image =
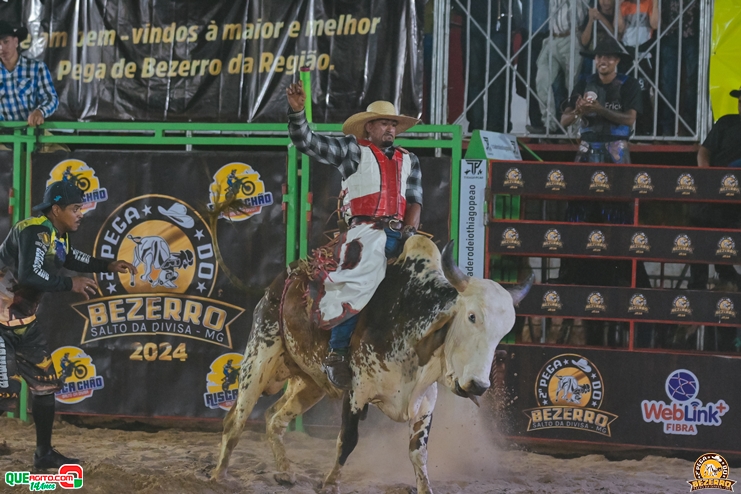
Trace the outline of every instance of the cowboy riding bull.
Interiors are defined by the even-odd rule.
[[[278,393],[288,380],[284,395],[266,411],[267,435],[279,472],[275,478],[290,482],[294,477],[285,450],[283,434],[290,421],[313,406],[326,395],[343,398],[342,428],[338,438],[335,465],[324,480],[325,489],[337,491],[341,468],[358,442],[358,423],[366,406],[372,403],[393,420],[409,423],[409,453],[416,475],[417,493],[432,493],[427,472],[427,444],[439,381],[460,396],[475,399],[487,389],[496,346],[513,325],[515,318],[514,307],[526,294],[532,283],[532,276],[525,285],[508,291],[493,281],[467,277],[455,264],[452,257],[452,240],[441,254],[433,242],[416,234],[406,241],[402,254],[387,268],[386,277],[360,316],[351,343],[352,389],[344,394],[328,380],[322,365],[331,334],[311,322],[311,271],[305,263],[289,269],[274,280],[255,309],[252,330],[240,371],[238,399],[225,418],[219,461],[211,477],[216,480],[225,477],[231,453],[259,396]]]

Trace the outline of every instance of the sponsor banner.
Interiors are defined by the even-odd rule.
[[[671,323],[704,324],[718,326],[732,326],[740,324],[741,293],[731,292],[633,288],[627,287],[602,287],[567,285],[536,285],[531,288],[529,295],[516,308],[518,315],[527,316],[570,317],[596,319],[609,319],[664,322]]]
[[[739,252],[741,245],[741,232],[731,230],[721,231],[712,231],[689,228],[600,224],[527,222],[503,220],[498,220],[489,224],[489,252],[501,254],[561,256],[565,253],[582,257],[593,256],[629,259],[633,258],[671,262],[685,262],[730,263],[739,262]]]
[[[281,206],[286,157],[282,152],[124,152],[116,153],[92,151],[33,155],[32,203],[38,203],[49,180],[56,180],[89,181],[89,190],[107,191],[91,198],[79,230],[71,235],[72,245],[103,260],[125,260],[136,266],[139,273],[95,273],[98,293],[88,301],[70,292],[60,292],[44,298],[38,314],[39,323],[46,327],[55,366],[66,385],[56,396],[60,411],[153,416],[221,417],[228,404],[222,395],[212,398],[217,407],[204,406],[204,394],[222,391],[210,388],[208,382],[221,386],[214,365],[222,355],[243,351],[250,332],[252,312],[262,291],[285,266],[285,234]],[[226,198],[244,205],[241,216],[212,218],[210,205]],[[251,289],[247,293],[232,284],[226,270]],[[226,390],[234,401],[236,384]]]
[[[485,192],[487,183],[487,160],[469,160],[461,160],[460,185],[460,217],[458,237],[460,243],[459,248],[459,266],[469,276],[483,278],[485,272],[486,250],[486,229],[487,217]],[[482,140],[486,137],[482,136]]]
[[[504,359],[506,392],[518,399],[510,400],[503,415],[510,435],[522,438],[567,440],[664,448],[741,453],[736,424],[741,415],[741,399],[721,376],[733,376],[741,372],[741,357],[733,357],[693,354],[668,354],[573,348],[568,349],[530,345],[502,345],[508,356]]]
[[[189,3],[185,9],[181,3],[157,4],[157,8],[132,0],[119,1],[114,9],[94,0],[66,0],[37,3],[34,8],[20,8],[21,2],[0,2],[0,17],[16,25],[25,25],[32,34],[20,44],[23,55],[46,62],[61,102],[54,118],[72,120],[285,122],[286,116],[285,87],[298,79],[300,67],[308,67],[312,75],[313,118],[315,122],[339,122],[376,100],[395,101],[403,115],[421,116],[422,102],[424,0],[373,0],[365,2],[324,3],[307,0],[219,0]]]
[[[705,201],[741,202],[740,171],[728,168],[695,168],[641,165],[613,165],[609,164],[500,161],[491,161],[491,189],[494,194],[520,194],[565,197],[579,197],[590,198],[601,197],[659,199],[675,199]]]
[[[421,214],[420,231],[432,235],[432,240],[442,249],[450,237],[450,204],[451,162],[450,158],[439,158],[418,156],[422,172],[423,198],[424,203]],[[309,250],[326,244],[337,231],[338,210],[341,205],[338,199],[341,188],[341,174],[333,167],[311,160],[310,183],[311,196],[309,200],[311,207],[311,213],[307,215],[311,223],[309,227]]]

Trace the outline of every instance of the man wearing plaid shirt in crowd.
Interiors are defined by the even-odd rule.
[[[418,158],[413,154],[393,145],[396,135],[419,123],[418,119],[398,114],[393,104],[385,101],[377,101],[368,106],[367,111],[358,113],[348,118],[343,125],[344,137],[337,138],[318,135],[309,129],[304,110],[305,93],[300,82],[287,87],[289,107],[289,134],[297,149],[321,162],[336,167],[342,176],[342,214],[349,227],[334,250],[338,266],[322,273],[323,285],[314,302],[316,321],[322,329],[332,329],[329,343],[330,351],[324,362],[325,371],[329,380],[340,389],[351,389],[352,377],[348,356],[351,337],[360,312],[369,301],[385,276],[387,260],[400,254],[404,237],[414,234],[419,225],[422,203],[421,171]]]
[[[28,31],[24,28],[14,28],[5,21],[0,21],[0,89],[0,120],[7,121],[27,121],[28,125],[34,127],[41,124],[58,108],[58,97],[53,85],[51,75],[47,67],[44,63],[21,56],[18,49],[20,41],[26,38]]]

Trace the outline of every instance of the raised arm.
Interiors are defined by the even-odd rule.
[[[325,164],[337,167],[345,178],[355,171],[360,160],[360,148],[354,136],[334,137],[325,136],[315,133],[309,128],[304,109],[304,104],[306,96],[301,83],[290,84],[286,91],[291,111],[288,116],[289,126],[289,136],[298,150],[312,157]]]

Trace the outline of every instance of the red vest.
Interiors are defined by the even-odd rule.
[[[406,199],[402,192],[402,172],[404,155],[397,149],[390,160],[378,147],[368,141],[358,140],[361,147],[361,162],[356,173],[349,177],[346,182],[358,180],[368,180],[370,173],[368,168],[374,160],[380,174],[380,183],[372,188],[376,191],[353,198],[352,187],[348,187],[348,195],[345,199],[345,205],[349,206],[352,216],[393,217],[399,219],[403,219],[406,207]]]

